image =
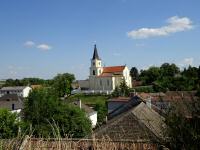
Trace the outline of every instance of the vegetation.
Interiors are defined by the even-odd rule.
[[[138,80],[139,74],[138,69],[136,67],[132,67],[130,71],[130,75],[133,81],[134,80]]]
[[[126,83],[127,82],[123,79],[119,86],[120,87],[116,87],[112,94],[113,97],[124,96],[129,96],[130,94],[130,90]]]
[[[62,97],[66,95],[70,95],[71,93],[72,88],[71,85],[72,81],[76,79],[75,78],[73,74],[65,73],[63,74],[59,74],[53,78],[53,83],[52,87],[54,88],[56,95],[57,93],[59,97]]]
[[[140,80],[143,82],[143,86],[152,85],[153,85],[153,91],[156,92],[161,92],[159,91],[165,92],[169,90],[174,91],[178,90],[183,91],[197,90],[200,86],[200,66],[199,68],[190,66],[181,71],[180,70],[175,64],[164,63],[159,67],[150,67],[149,69],[145,70],[141,70],[140,74],[139,75],[138,80]]]
[[[5,82],[4,86],[21,86],[34,85],[38,84],[43,85],[48,83],[48,80],[46,80],[38,78],[26,78],[22,79],[21,80],[19,79],[7,79]]]
[[[83,137],[87,135],[91,132],[91,123],[89,119],[88,119],[83,111],[78,108],[66,105],[67,104],[62,103],[58,96],[54,93],[56,92],[51,89],[41,89],[37,90],[33,90],[25,102],[23,113],[24,118],[23,118],[25,122],[28,126],[31,125],[32,129],[33,129],[32,134],[37,137],[51,137],[56,135],[54,134],[59,134],[59,136],[64,137],[67,135],[69,136],[78,138],[79,137]]]
[[[169,144],[171,149],[179,150],[186,149],[194,150],[199,149],[200,145],[199,140],[200,142],[200,99],[196,99],[192,102],[186,102],[182,103],[180,102],[176,105],[172,107],[171,108],[166,117],[167,130],[166,133],[168,137],[169,135]]]
[[[101,104],[105,104],[107,99],[110,97],[108,95],[92,94],[88,95],[84,94],[74,94],[76,95],[72,95],[67,98],[67,101],[72,101],[76,100],[81,99],[81,101],[85,104],[92,105]]]
[[[103,124],[105,121],[107,114],[107,108],[106,104],[98,103],[95,105],[95,110],[98,112],[97,117],[97,121],[99,125]]]
[[[16,137],[18,133],[19,126],[19,122],[17,118],[17,114],[16,113],[12,113],[6,109],[0,109],[0,122],[1,120],[0,127],[0,139],[3,139],[1,138],[6,139]]]
[[[104,123],[105,119],[107,115],[107,107],[106,102],[108,98],[109,100],[109,96],[107,95],[92,94],[88,95],[82,94],[75,94],[77,95],[72,95],[69,97],[67,99],[68,103],[70,101],[78,100],[76,99],[81,99],[81,101],[85,104],[87,104],[94,107],[94,110],[97,111],[97,120],[98,124],[100,124]]]

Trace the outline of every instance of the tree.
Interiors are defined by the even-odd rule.
[[[139,76],[141,80],[142,80],[144,84],[148,85],[151,84],[158,79],[159,79],[160,75],[160,68],[158,67],[153,67],[155,66],[151,67],[147,70],[145,70],[141,71],[141,72],[140,76]]]
[[[136,67],[132,67],[130,71],[130,75],[132,78],[132,80],[137,80],[139,76],[138,69]]]
[[[162,76],[168,76],[173,77],[177,74],[180,73],[180,69],[174,64],[165,63],[161,65],[161,68],[160,66]]]
[[[169,138],[170,141],[169,141],[171,149],[181,150],[183,149],[187,149],[194,150],[199,149],[200,145],[199,140],[200,142],[200,127],[199,129],[200,123],[200,99],[195,99],[191,102],[186,102],[182,103],[180,102],[176,105],[172,106],[167,115],[165,121],[167,125],[167,128],[166,133]]]
[[[0,109],[0,122],[1,120],[0,127],[0,139],[2,139],[13,138],[17,136],[19,127],[19,121],[17,119],[17,115],[16,113],[12,113],[10,112],[6,109]]]
[[[116,97],[121,96],[129,96],[130,92],[130,90],[126,83],[127,82],[123,79],[120,84],[119,87],[116,87],[112,94],[112,96]]]
[[[123,79],[119,87],[120,89],[121,96],[129,96],[130,91],[128,86],[127,85],[125,80]]]
[[[33,90],[25,102],[25,105],[23,111],[23,117],[24,123],[25,121],[27,125],[31,125],[33,129],[33,135],[37,137],[55,137],[55,133],[61,136],[61,137],[65,137],[66,135],[78,138],[81,137],[85,136],[91,132],[91,123],[84,112],[78,108],[71,106],[65,104],[60,100],[52,89],[39,89],[37,90]]]
[[[112,93],[112,96],[115,97],[119,97],[120,95],[120,90],[118,86],[117,85]]]
[[[72,81],[76,79],[75,78],[73,74],[65,73],[63,74],[58,74],[58,75],[54,77],[53,81],[53,85],[52,85],[59,97],[62,97],[66,95],[70,95],[71,93],[72,88],[71,85]]]
[[[101,124],[104,122],[107,115],[107,109],[106,105],[101,103],[97,103],[95,106],[95,110],[96,110],[98,115],[97,116],[97,121],[100,125]]]

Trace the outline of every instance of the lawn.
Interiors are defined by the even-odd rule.
[[[96,104],[105,104],[105,103],[109,98],[108,96],[104,95],[89,95],[79,94],[75,94],[77,95],[72,95],[67,99],[70,100],[74,100],[81,99],[81,101],[85,104],[93,104],[91,105]]]

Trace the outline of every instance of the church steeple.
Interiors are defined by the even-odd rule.
[[[92,60],[96,60],[94,59],[100,60],[99,55],[98,57],[98,52],[96,47],[96,43],[94,46],[94,51]]]

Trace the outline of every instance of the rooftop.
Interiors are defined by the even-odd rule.
[[[103,73],[112,73],[123,72],[123,70],[124,70],[126,66],[112,66],[108,67],[103,67]]]
[[[142,140],[159,141],[163,139],[164,137],[162,133],[163,129],[165,126],[164,122],[164,118],[157,113],[153,110],[148,107],[147,107],[145,103],[141,102],[133,107],[128,111],[120,114],[108,121],[106,125],[104,125],[98,129],[94,133],[96,138],[99,138],[107,136],[114,140],[120,139],[127,140]]]
[[[11,87],[2,87],[0,90],[1,91],[9,91],[20,90],[24,90],[22,89],[26,88],[26,86],[15,86]]]

